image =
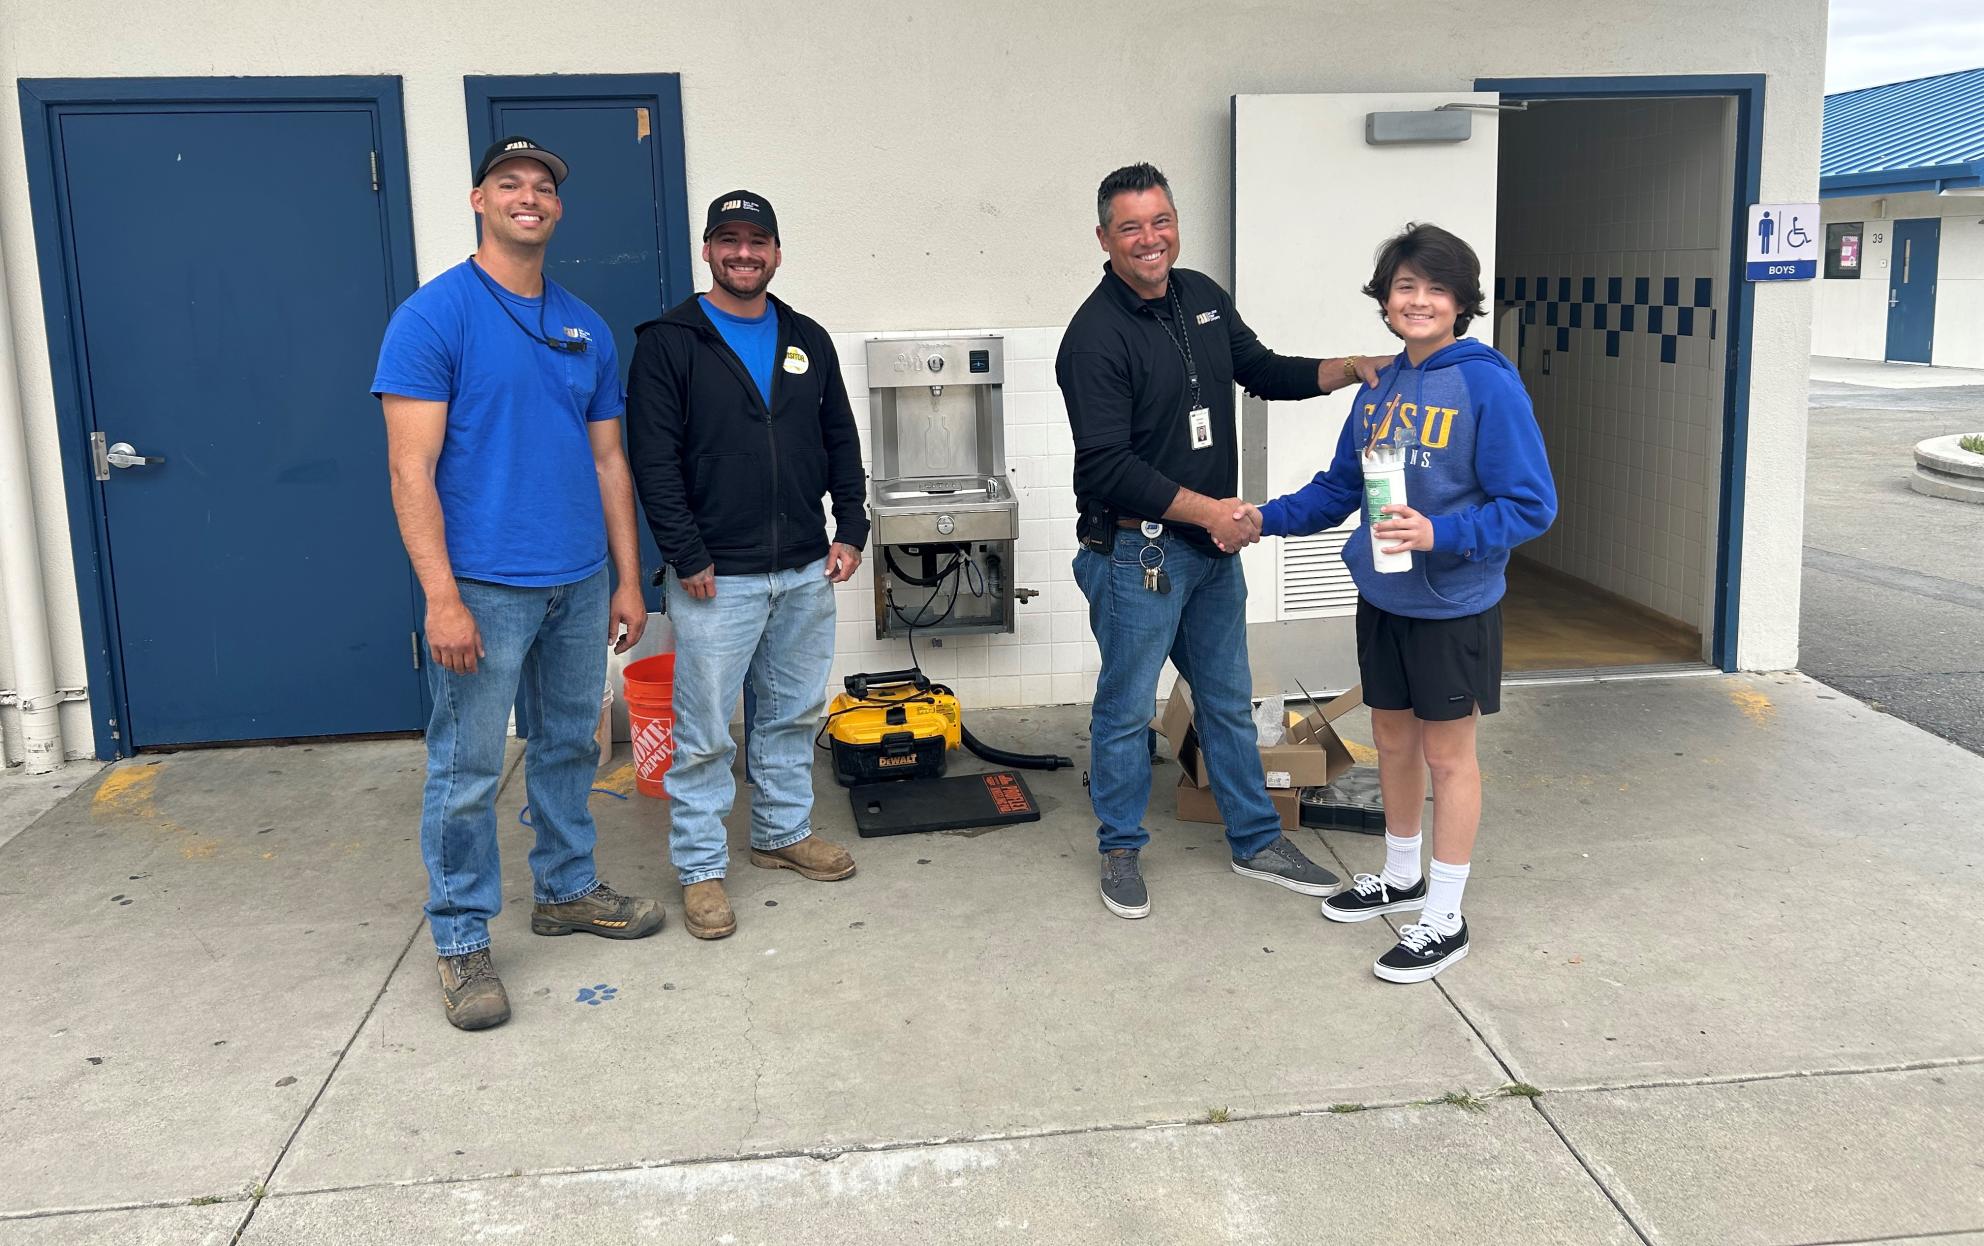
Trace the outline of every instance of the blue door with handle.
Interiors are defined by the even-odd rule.
[[[623,387],[635,344],[634,329],[691,293],[678,78],[674,75],[552,75],[531,77],[472,77],[465,80],[473,160],[497,137],[523,134],[566,159],[572,172],[560,191],[566,210],[547,251],[546,274],[598,312],[614,332]],[[644,518],[638,520],[644,585],[650,611],[659,609],[659,593],[650,580],[662,562]]]
[[[1932,355],[1939,248],[1940,219],[1934,218],[1894,220],[1890,256],[1886,357],[1889,361],[1930,363]]]
[[[381,202],[381,111],[360,101],[185,99],[48,111],[48,193],[66,281],[69,323],[59,351],[74,367],[73,417],[91,441],[95,540],[105,599],[103,633],[118,685],[119,748],[404,731],[423,725],[424,695],[415,647],[415,584],[397,534],[388,488],[383,422],[368,389],[381,332],[405,289],[410,246]]]

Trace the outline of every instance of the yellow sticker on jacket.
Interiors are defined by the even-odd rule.
[[[789,346],[783,361],[783,369],[790,374],[804,374],[809,369],[810,361],[806,354],[802,349],[796,346]]]

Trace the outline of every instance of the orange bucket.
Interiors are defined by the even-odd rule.
[[[668,797],[663,780],[674,751],[672,697],[675,654],[667,653],[641,659],[627,665],[623,672],[623,695],[627,706],[636,772],[636,788],[641,794],[664,799]]]

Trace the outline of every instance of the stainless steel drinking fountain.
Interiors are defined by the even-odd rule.
[[[950,634],[1014,631],[1014,549],[1018,531],[1018,504],[1006,467],[1002,412],[1003,340],[996,336],[925,339],[872,339],[866,343],[872,464],[872,536],[877,636],[898,638],[913,631]]]

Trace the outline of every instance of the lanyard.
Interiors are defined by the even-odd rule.
[[[496,288],[495,284],[471,255],[468,263],[490,294],[520,330],[556,351],[571,353],[586,353],[587,343],[582,339],[562,340],[549,337],[545,331],[545,311],[549,301],[550,282],[545,279],[543,295],[539,298],[537,331],[535,335],[510,307],[508,302]]]
[[[1185,366],[1190,392],[1188,410],[1199,408],[1201,391],[1195,361],[1190,347],[1189,334],[1182,305],[1176,292],[1175,276],[1168,284],[1167,292],[1170,304],[1179,327],[1179,335],[1174,335],[1162,318],[1153,314],[1170,341],[1178,351]]]

